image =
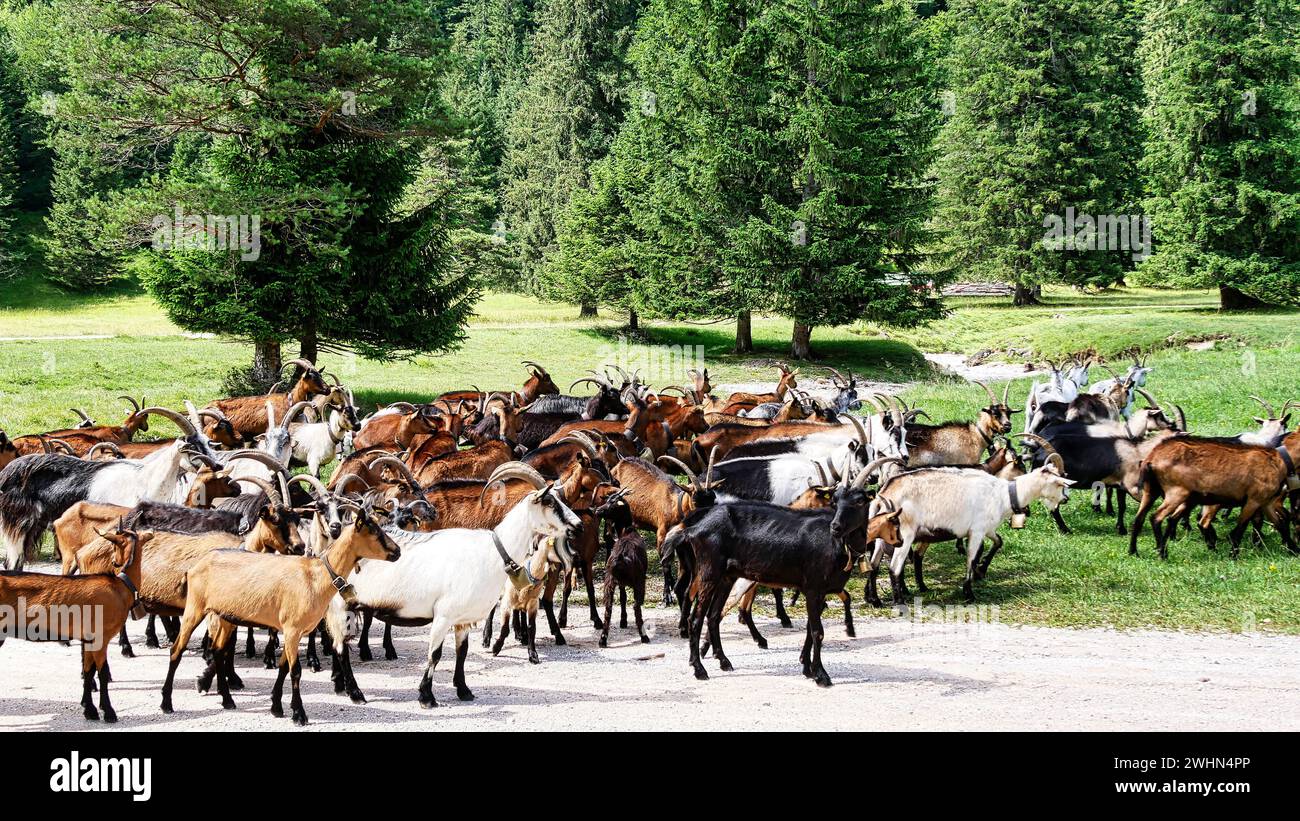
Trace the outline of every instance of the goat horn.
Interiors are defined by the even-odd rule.
[[[850,424],[855,428],[860,444],[864,446],[870,445],[871,441],[870,435],[855,415],[849,414],[848,417]]]
[[[988,385],[981,381],[975,380],[971,380],[976,384],[984,389],[990,400],[990,405],[996,405],[998,404],[996,395],[993,392]]]
[[[333,381],[335,386],[342,386],[342,382],[336,375],[331,372],[323,371],[322,369],[321,373],[329,378]]]
[[[95,424],[94,420],[89,417],[84,411],[78,408],[71,408],[70,410],[81,418],[85,426],[94,426]]]
[[[287,467],[272,455],[263,451],[254,449],[242,449],[231,453],[227,460],[227,464],[237,459],[250,459],[266,466],[276,473],[287,473]]]
[[[594,443],[590,440],[583,436],[577,431],[572,431],[558,441],[571,441],[579,445],[582,450],[587,453],[592,460],[599,459]]]
[[[825,469],[821,463],[815,460],[812,460],[812,464],[816,470],[820,480],[820,485],[823,487],[829,487],[830,483]]]
[[[1027,433],[1021,433],[1019,434],[1014,434],[1012,438],[1023,438],[1034,442],[1043,450],[1046,455],[1046,460],[1050,463],[1055,463],[1061,473],[1065,472],[1064,462],[1061,456],[1047,440],[1037,434]]]
[[[189,419],[183,415],[171,409],[160,407],[150,407],[139,410],[138,414],[143,415],[159,415],[168,419],[177,425],[184,432],[186,436],[192,436],[197,435],[198,431]]]
[[[1281,413],[1284,417],[1290,408],[1300,408],[1300,400],[1289,400],[1283,405]]]
[[[1135,392],[1144,398],[1151,407],[1159,409],[1160,405],[1152,395],[1144,389],[1138,388]]]
[[[99,450],[103,449],[111,451],[117,458],[124,458],[124,453],[115,443],[109,442],[102,442],[93,446],[87,453],[84,458],[88,460],[93,459]]]
[[[1183,409],[1179,406],[1175,404],[1174,406],[1175,410],[1178,428],[1179,432],[1187,432],[1187,425],[1185,415]]]
[[[415,405],[411,403],[403,401],[398,401],[386,405],[384,409],[395,408],[401,410],[403,414],[415,413],[417,409]]]
[[[1269,420],[1275,420],[1279,418],[1271,403],[1257,396],[1252,395],[1249,398],[1255,401],[1263,407],[1269,415]]]
[[[843,386],[847,387],[849,383],[847,379],[836,369],[831,367],[826,368],[831,372],[838,381],[837,387]]]
[[[698,486],[698,481],[697,476],[691,468],[683,462],[675,457],[670,455],[661,455],[657,461],[670,463],[676,465],[683,470],[688,477],[692,486]]]
[[[288,480],[289,484],[298,483],[305,483],[309,485],[312,496],[318,500],[331,495],[329,490],[314,476],[309,473],[301,473],[293,476]]]
[[[245,476],[234,479],[238,483],[246,482],[253,485],[265,493],[273,506],[280,506],[284,504],[283,500],[280,496],[280,492],[270,483],[260,477],[252,476]]]
[[[883,413],[887,410],[885,406],[880,403],[876,396],[872,395],[862,397],[865,399],[879,412]]]
[[[312,406],[312,403],[308,401],[301,401],[291,406],[284,415],[279,426],[286,431],[290,424],[297,415],[301,413],[304,409]]]
[[[713,469],[715,464],[717,451],[719,446],[715,445],[711,450],[706,466],[705,484],[703,489],[707,489],[711,486],[712,482],[711,478]]]
[[[931,421],[935,421],[922,409],[917,408],[908,411],[904,416],[905,423],[913,421],[913,420],[922,416]]]
[[[133,413],[138,413],[140,409],[140,405],[135,399],[127,395],[123,395],[116,398],[122,399],[127,401],[131,404],[133,409]]]
[[[284,384],[284,380],[282,379],[274,383],[268,391],[266,395],[268,397],[274,394],[279,387]]]
[[[498,466],[488,478],[480,494],[479,502],[482,503],[488,489],[496,483],[510,479],[519,479],[529,483],[537,490],[547,486],[548,482],[536,469],[522,462],[516,461],[510,461]]]
[[[339,482],[337,486],[337,492],[341,494],[346,493],[346,489],[349,484],[354,482],[359,483],[363,489],[363,493],[369,491],[371,487],[359,474],[353,473],[348,473]]]
[[[521,362],[522,365],[535,368],[540,375],[545,376],[549,376],[544,367],[534,362],[525,360]]]
[[[295,359],[289,360],[282,365],[282,370],[289,365],[295,365],[304,370],[305,371],[316,371],[318,370],[315,364],[303,358],[299,358]]]
[[[863,489],[872,475],[882,466],[889,463],[896,463],[902,465],[903,462],[899,457],[891,456],[879,458],[871,462],[861,471],[853,482],[851,488],[857,490]]]
[[[584,377],[575,381],[569,386],[568,390],[572,391],[577,385],[584,383],[590,383],[595,384],[602,388],[606,386],[606,384],[595,378],[591,377]]]
[[[213,408],[198,409],[197,414],[200,418],[205,417],[211,418],[219,422],[222,421],[228,421],[228,419],[224,413],[217,409]]]

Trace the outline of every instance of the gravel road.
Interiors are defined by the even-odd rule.
[[[576,624],[566,630],[567,648],[539,638],[540,666],[528,665],[524,650],[511,640],[495,659],[473,638],[466,672],[477,701],[458,702],[450,683],[453,656],[449,649],[434,680],[438,708],[422,710],[415,694],[426,646],[424,631],[416,628],[395,629],[399,660],[356,664],[358,679],[370,703],[358,706],[333,693],[327,673],[304,672],[302,687],[311,730],[615,730],[878,729],[1193,730],[1298,730],[1300,718],[1292,708],[1300,692],[1300,637],[1088,630],[917,622],[907,619],[858,619],[858,639],[847,639],[836,607],[828,611],[824,661],[836,685],[826,691],[800,676],[801,619],[792,631],[760,618],[771,647],[760,651],[732,615],[724,623],[723,641],[737,670],[724,674],[708,659],[709,682],[692,678],[685,643],[674,635],[674,614],[662,609],[646,612],[651,644],[638,643],[634,630],[613,630],[609,649],[600,649],[582,606]],[[247,688],[236,695],[237,711],[222,711],[218,696],[197,694],[192,683],[204,665],[193,652],[180,665],[173,716],[158,712],[159,690],[166,668],[166,650],[146,650],[140,637],[135,660],[111,653],[113,701],[121,719],[116,730],[290,730],[290,723],[269,716],[269,693],[274,673],[241,656],[237,662]],[[76,730],[99,727],[81,718],[77,653],[70,647],[9,641],[0,650],[0,730]],[[129,626],[133,638],[142,636],[143,621]]]

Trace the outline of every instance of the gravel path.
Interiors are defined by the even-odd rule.
[[[458,702],[450,685],[452,658],[450,647],[434,680],[439,708],[423,711],[414,697],[427,642],[420,628],[396,629],[399,660],[355,665],[369,704],[354,705],[332,692],[327,673],[304,672],[302,687],[312,729],[545,730],[799,729],[1300,730],[1300,715],[1286,708],[1300,691],[1300,637],[1115,631],[924,623],[903,619],[858,619],[858,639],[847,639],[836,607],[828,612],[824,661],[836,685],[825,691],[801,677],[797,661],[803,621],[786,631],[770,619],[759,621],[772,646],[760,651],[732,615],[723,623],[724,644],[737,670],[724,674],[707,658],[710,681],[695,681],[688,666],[686,644],[674,635],[675,615],[664,609],[647,612],[651,644],[639,644],[633,630],[613,630],[610,648],[600,649],[582,606],[564,648],[539,637],[540,666],[528,665],[524,651],[511,640],[495,659],[473,637],[466,675],[477,701]],[[187,654],[178,674],[173,716],[158,712],[159,690],[166,668],[166,650],[147,650],[140,639],[135,660],[111,653],[113,700],[121,719],[116,730],[246,730],[293,729],[268,715],[273,672],[242,656],[236,661],[248,689],[235,694],[238,711],[222,711],[217,695],[199,695],[192,684],[204,665],[196,654]],[[70,647],[9,641],[0,651],[0,731],[95,729],[80,717],[77,655]],[[130,626],[133,638],[142,634],[143,621]]]

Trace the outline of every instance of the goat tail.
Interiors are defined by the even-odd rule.
[[[11,569],[21,570],[25,559],[34,558],[35,549],[41,534],[48,522],[44,521],[44,504],[27,498],[14,491],[0,493],[0,537],[3,541],[7,566]]]

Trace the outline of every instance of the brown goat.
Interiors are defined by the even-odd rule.
[[[362,508],[321,557],[277,557],[237,551],[214,551],[201,557],[186,575],[186,602],[179,635],[173,646],[167,676],[162,689],[162,712],[174,712],[171,697],[175,673],[190,637],[199,624],[213,615],[208,631],[212,640],[213,662],[204,678],[216,675],[223,708],[234,709],[227,671],[233,658],[237,625],[252,625],[276,630],[284,637],[278,676],[272,694],[271,715],[283,718],[282,694],[285,676],[292,675],[292,718],[294,725],[304,726],[308,721],[300,695],[301,666],[298,660],[299,640],[319,625],[336,594],[345,598],[349,589],[344,583],[360,559],[395,561],[400,557],[400,548]],[[342,662],[345,671],[351,673],[345,656]],[[336,589],[334,579],[345,586]]]
[[[1295,473],[1294,462],[1289,464],[1280,451],[1267,446],[1242,444],[1189,436],[1173,436],[1162,441],[1152,449],[1141,464],[1141,499],[1131,531],[1129,553],[1136,556],[1138,535],[1147,514],[1157,498],[1164,498],[1152,518],[1152,526],[1161,559],[1167,558],[1167,544],[1179,519],[1193,506],[1200,504],[1207,506],[1198,525],[1210,549],[1214,549],[1218,538],[1212,524],[1213,513],[1220,506],[1241,507],[1237,525],[1230,533],[1232,559],[1238,558],[1241,539],[1251,520],[1260,512],[1278,530],[1288,551],[1298,552],[1280,503],[1288,490],[1288,477]],[[1162,527],[1167,519],[1170,523],[1168,528]]]
[[[83,715],[89,720],[117,721],[117,716],[110,702],[108,685],[111,679],[107,658],[108,642],[123,629],[128,617],[139,614],[137,593],[142,583],[141,551],[151,540],[153,534],[117,531],[105,534],[94,544],[103,543],[110,557],[105,573],[71,578],[49,574],[14,572],[0,573],[0,608],[16,614],[21,603],[28,634],[34,632],[45,640],[77,641],[82,645]],[[99,710],[95,708],[91,694],[98,674]],[[0,624],[0,645],[4,642],[5,625]]]
[[[521,363],[529,368],[529,377],[518,392],[501,392],[511,399],[516,406],[526,406],[545,394],[559,394],[560,390],[543,367],[531,361],[525,361]],[[439,394],[437,402],[454,402],[461,401],[477,403],[486,398],[490,398],[494,392],[483,392],[476,387],[472,390],[451,391]]]
[[[381,445],[395,445],[397,450],[409,448],[417,437],[436,433],[444,429],[442,420],[430,406],[417,407],[408,403],[400,402],[389,405],[387,409],[396,409],[396,412],[373,416],[366,420],[353,439],[353,447],[358,451]]]
[[[316,395],[329,393],[330,388],[321,372],[310,362],[304,359],[294,359],[284,364],[295,365],[302,371],[288,393],[275,393],[274,390],[266,395],[243,396],[216,400],[207,404],[206,409],[217,411],[224,416],[242,443],[250,443],[267,429],[267,402],[271,404],[277,418],[282,418],[289,408],[301,402],[309,401]],[[218,426],[219,420],[215,419],[203,431],[212,438],[211,430]]]
[[[20,455],[19,451],[13,443],[7,437],[4,431],[0,430],[0,469],[2,469]]]
[[[417,481],[424,486],[451,479],[486,479],[496,468],[513,458],[514,454],[509,445],[499,440],[493,440],[469,449],[450,452],[427,459],[419,468],[412,471]]]
[[[141,404],[129,396],[120,397],[133,405],[122,424],[117,426],[84,424],[80,427],[18,437],[13,443],[21,455],[45,452],[41,441],[42,437],[61,440],[69,445],[74,455],[82,456],[93,446],[101,442],[125,443],[130,441],[137,432],[148,431],[148,414],[141,413]],[[79,410],[73,409],[88,423],[92,421]]]
[[[722,413],[735,414],[741,409],[750,409],[762,403],[783,401],[790,390],[797,387],[798,369],[790,370],[787,365],[781,364],[777,366],[779,370],[779,379],[774,392],[766,393],[732,392],[723,402],[724,409]]]

